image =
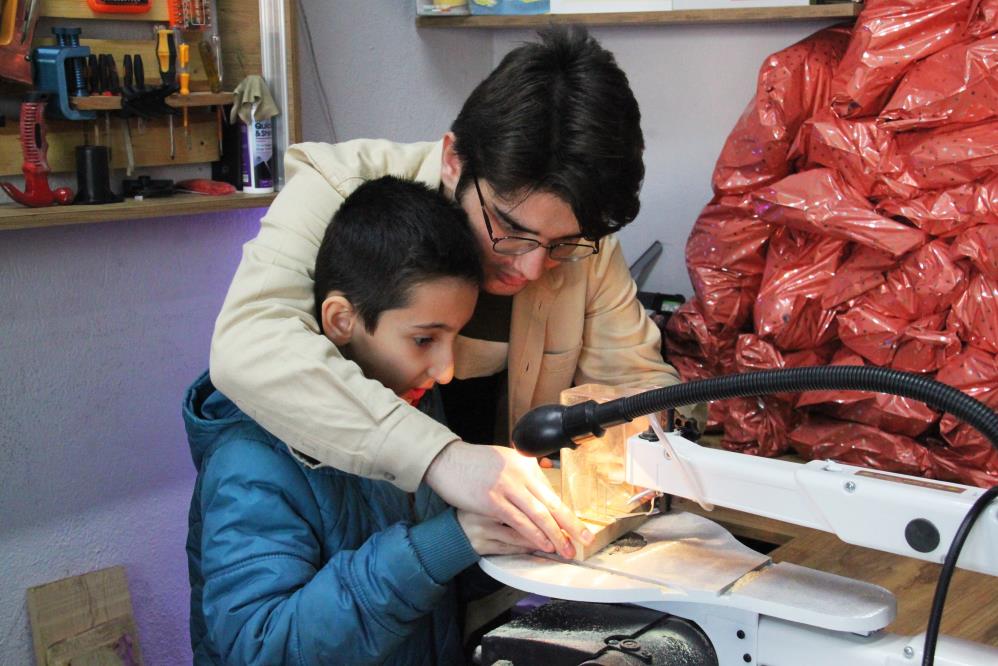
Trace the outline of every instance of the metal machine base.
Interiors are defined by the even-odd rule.
[[[687,620],[652,610],[633,606],[561,601],[552,601],[528,614],[494,630],[483,637],[478,663],[487,666],[502,664],[517,666],[540,664],[547,666],[613,665],[618,666],[719,666],[718,658],[707,637],[695,624]]]

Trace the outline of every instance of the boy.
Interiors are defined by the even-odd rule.
[[[383,481],[375,481],[329,468],[316,469],[299,461],[288,448],[217,391],[206,374],[189,389],[184,416],[198,476],[191,507],[188,549],[192,596],[191,633],[196,664],[461,663],[462,656],[452,579],[484,554],[526,551],[527,543],[494,520],[447,507],[425,484],[410,495]],[[315,310],[322,334],[365,376],[431,416],[440,406],[432,387],[453,378],[453,341],[473,312],[481,280],[481,268],[465,215],[441,196],[416,183],[385,177],[360,185],[338,210],[323,238],[315,269]],[[346,406],[336,414],[338,428],[363,427],[354,407]],[[307,391],[313,377],[287,377]]]

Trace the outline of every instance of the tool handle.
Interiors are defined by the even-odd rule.
[[[145,88],[144,68],[142,58],[140,54],[134,54],[133,59],[135,86],[137,90],[144,90]]]
[[[188,69],[189,57],[189,44],[181,44],[179,48],[179,68],[180,95],[188,95],[190,92],[189,86],[190,76]]]
[[[157,31],[157,53],[160,75],[163,84],[168,85],[172,84],[175,80],[177,51],[174,30],[161,29]]]
[[[133,60],[131,54],[125,54],[123,57],[123,89],[126,95],[131,94],[134,88]]]

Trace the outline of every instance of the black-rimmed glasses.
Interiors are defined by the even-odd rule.
[[[554,243],[546,245],[534,239],[516,236],[495,237],[489,216],[477,177],[473,181],[479,199],[484,220],[494,251],[499,254],[516,256],[526,254],[540,247],[545,248],[552,260],[563,262],[576,262],[599,252],[598,240],[593,244],[565,242]]]

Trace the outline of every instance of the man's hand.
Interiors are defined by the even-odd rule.
[[[476,553],[482,556],[489,555],[515,554],[531,552],[534,548],[533,544],[528,541],[510,527],[490,517],[458,509],[457,518],[460,525]]]
[[[559,498],[545,479],[535,459],[524,457],[510,448],[454,442],[443,449],[427,470],[425,480],[445,501],[459,509],[488,516],[516,531],[537,549],[547,552],[556,551],[565,558],[573,558],[575,549],[562,530],[583,543],[589,544],[594,537]]]

